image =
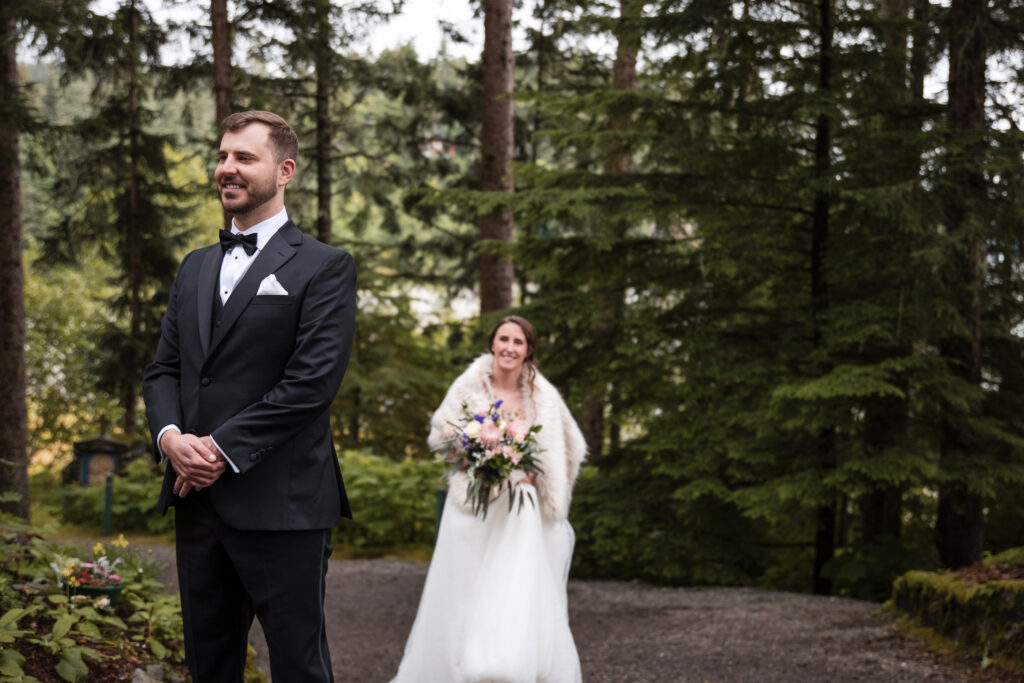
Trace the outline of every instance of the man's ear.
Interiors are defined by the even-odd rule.
[[[294,176],[296,168],[296,162],[292,159],[288,158],[279,163],[278,169],[278,186],[284,186],[288,184]]]

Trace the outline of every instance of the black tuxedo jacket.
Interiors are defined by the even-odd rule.
[[[356,301],[356,268],[351,255],[306,237],[289,221],[271,238],[239,282],[215,321],[213,304],[223,258],[219,243],[193,252],[184,258],[171,290],[156,358],[144,374],[143,389],[147,417],[154,440],[162,428],[171,424],[200,437],[209,433],[241,472],[229,468],[205,491],[215,510],[230,527],[245,530],[323,529],[335,526],[340,516],[351,517],[329,425],[329,406],[339,388],[347,366],[353,338]],[[179,499],[171,492],[176,474],[168,463],[157,508],[161,515]],[[257,295],[259,285],[272,272],[288,295]]]

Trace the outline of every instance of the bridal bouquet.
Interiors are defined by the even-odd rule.
[[[527,474],[538,474],[542,471],[535,456],[540,452],[536,438],[541,425],[527,426],[520,420],[511,418],[501,412],[502,400],[484,408],[472,411],[466,403],[462,404],[462,414],[456,423],[449,421],[445,428],[447,449],[444,455],[451,464],[452,473],[465,469],[469,477],[465,502],[472,502],[473,512],[485,518],[492,493],[506,487],[509,494],[509,511],[517,500],[520,511],[527,497],[534,506],[533,495],[520,489],[517,496],[510,475],[514,470],[521,470]]]

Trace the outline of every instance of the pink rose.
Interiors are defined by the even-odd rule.
[[[518,465],[523,455],[518,450],[513,447],[505,444],[501,449],[502,455],[514,464]]]
[[[520,419],[515,420],[509,424],[508,429],[509,433],[515,441],[520,442],[525,439],[529,432],[529,428],[524,421]]]
[[[502,430],[491,421],[486,421],[481,425],[478,436],[481,443],[486,446],[494,446],[502,440],[503,436]]]

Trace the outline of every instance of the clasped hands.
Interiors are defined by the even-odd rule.
[[[177,475],[172,492],[180,497],[185,497],[190,490],[200,490],[213,484],[225,470],[226,462],[209,436],[200,437],[193,434],[183,434],[171,429],[165,432],[160,441],[160,449],[170,461]]]

